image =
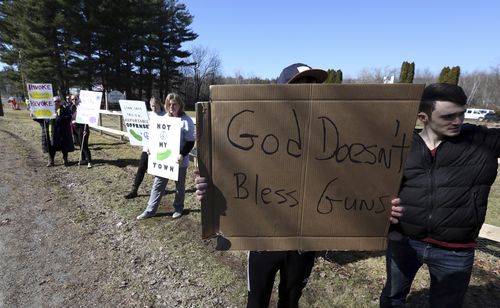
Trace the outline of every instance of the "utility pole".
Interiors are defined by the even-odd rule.
[[[26,90],[27,92],[27,85],[25,83],[24,74],[22,68],[22,56],[21,51],[20,49],[18,53],[19,55],[19,71],[21,75],[22,83],[23,93],[25,98],[29,98],[28,97]]]

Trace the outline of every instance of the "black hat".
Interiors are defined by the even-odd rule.
[[[296,80],[303,77],[311,77],[315,79],[319,83],[323,83],[327,79],[328,75],[326,71],[319,69],[313,69],[309,66],[305,64],[301,63],[295,63],[283,69],[280,75],[277,80],[277,83],[280,84],[292,83]]]

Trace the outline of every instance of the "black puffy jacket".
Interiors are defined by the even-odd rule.
[[[498,158],[500,154],[500,129],[488,129],[484,127],[466,124],[462,128],[460,135],[445,140],[437,147],[436,156],[432,159],[430,152],[422,138],[414,131],[411,150],[406,162],[399,194],[401,205],[405,207],[404,215],[396,227],[399,231],[413,238],[419,239],[430,237],[436,240],[454,243],[474,242],[478,235],[486,214],[488,194],[497,174]]]

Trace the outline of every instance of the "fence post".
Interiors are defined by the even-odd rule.
[[[98,121],[98,125],[101,126],[102,126],[102,115],[103,114],[99,113]],[[102,130],[99,131],[100,135],[104,134],[102,132]]]
[[[119,119],[120,130],[123,131],[123,116],[121,115],[120,114]],[[124,136],[122,134],[120,137],[121,142],[122,141],[124,140]]]

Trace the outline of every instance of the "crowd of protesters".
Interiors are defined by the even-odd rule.
[[[51,167],[55,166],[55,155],[58,151],[62,152],[63,162],[64,166],[69,166],[68,153],[74,151],[77,144],[80,149],[80,156],[79,163],[87,165],[88,169],[92,167],[91,160],[91,154],[89,148],[89,140],[90,130],[87,124],[76,123],[75,119],[77,114],[78,98],[75,94],[67,97],[65,102],[59,95],[53,98],[55,109],[56,118],[48,119],[42,119],[34,118],[32,119],[40,124],[42,131],[41,139],[43,152],[48,154],[48,160],[47,167]]]
[[[391,201],[392,207],[390,216],[391,226],[388,238],[389,245],[386,256],[387,270],[387,280],[379,299],[381,307],[403,307],[415,276],[423,264],[427,265],[431,280],[429,299],[429,307],[461,307],[469,284],[478,234],[485,219],[489,190],[495,179],[500,153],[500,129],[492,129],[463,123],[467,98],[461,87],[448,84],[431,84],[425,88],[418,113],[418,117],[424,125],[423,130],[415,131],[410,152],[405,167],[399,195]],[[268,307],[276,273],[280,271],[279,300],[278,307],[298,307],[298,303],[314,263],[315,252],[293,251],[263,252],[251,251],[248,263],[248,307]],[[56,117],[52,119],[34,119],[42,127],[42,149],[48,156],[47,167],[53,167],[56,152],[61,151],[64,165],[69,166],[68,153],[75,150],[74,145],[80,146],[80,163],[92,167],[90,151],[88,145],[90,132],[87,125],[75,123],[79,97],[71,94],[64,103],[58,95],[54,98]],[[152,98],[150,102],[155,116],[179,117],[182,121],[181,144],[177,159],[179,166],[179,179],[176,183],[173,218],[182,217],[184,208],[185,181],[189,160],[188,156],[195,143],[194,122],[185,114],[183,101],[178,94],[169,93],[162,107],[157,99]],[[319,83],[326,79],[326,72],[298,63],[285,68],[279,78],[279,83]],[[146,210],[138,216],[139,220],[154,217],[169,179],[155,176]],[[124,198],[129,199],[137,196],[137,190],[146,172],[149,151],[146,146],[142,152],[138,170],[132,189]],[[198,175],[195,180],[197,200],[204,200],[210,189],[207,178]]]

